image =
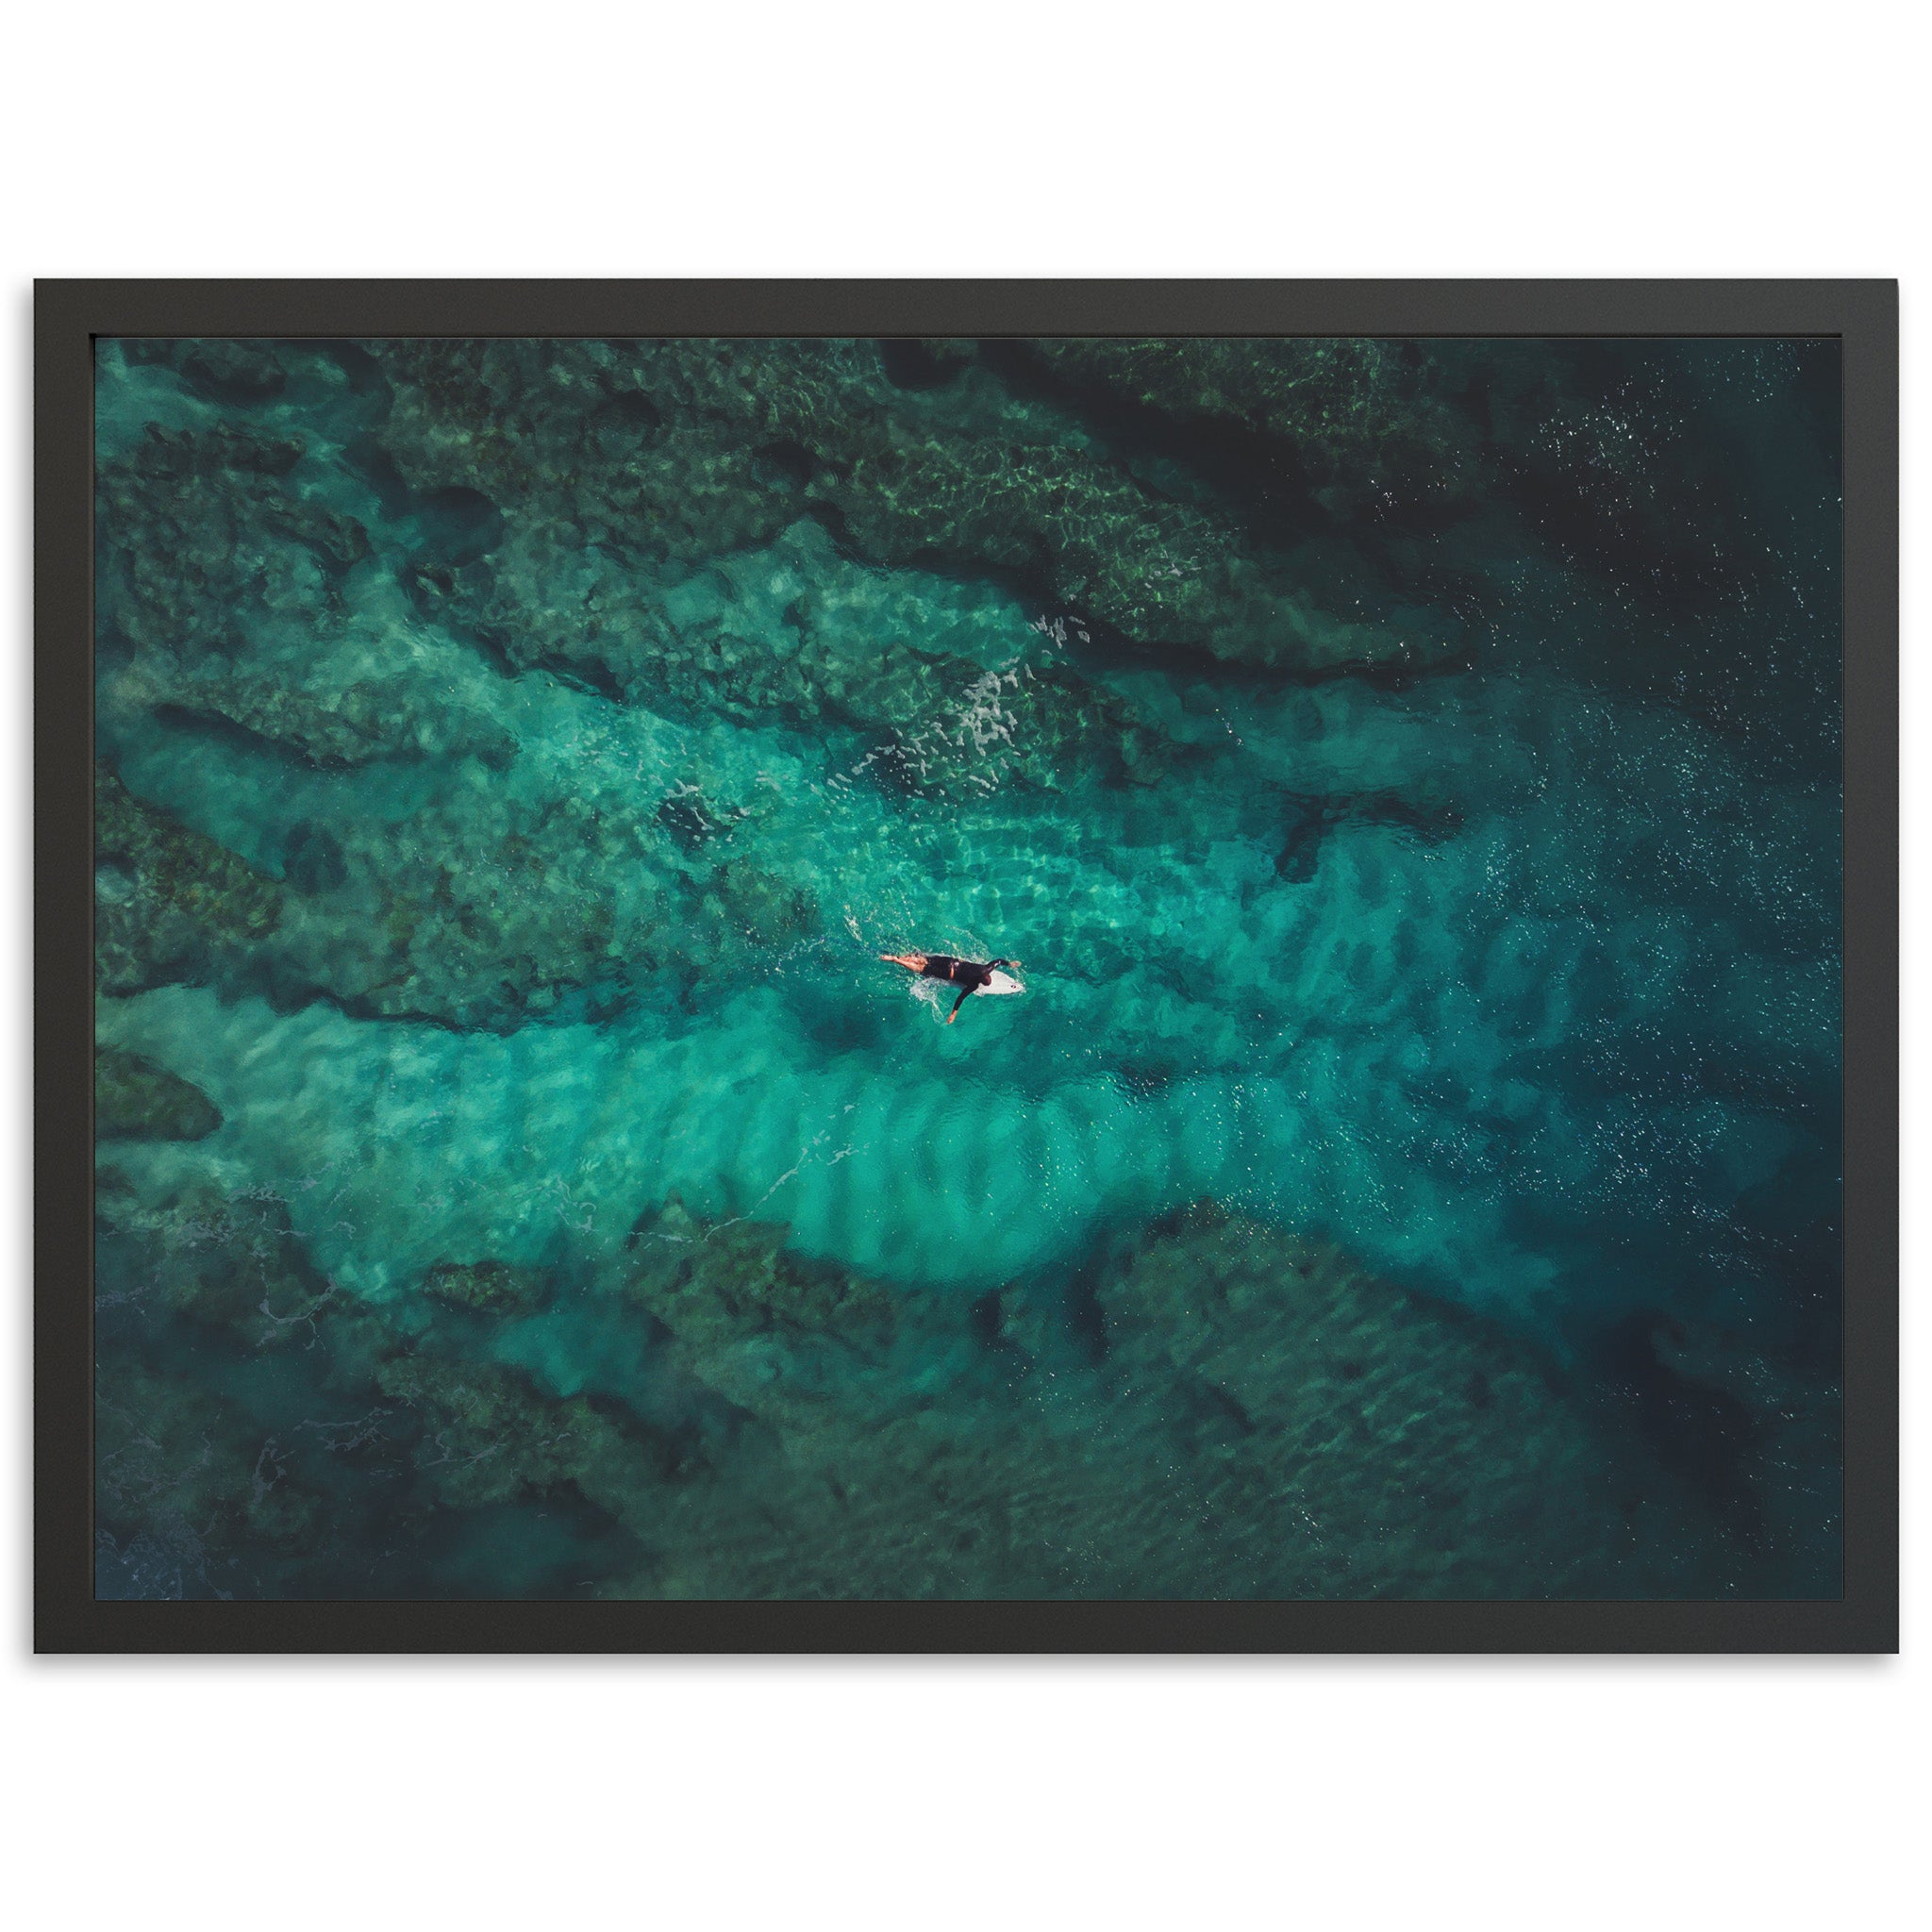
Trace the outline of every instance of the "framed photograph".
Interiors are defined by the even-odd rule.
[[[1897,296],[1894,283],[53,283],[37,291],[37,1645],[45,1651],[1887,1651],[1897,1633]]]

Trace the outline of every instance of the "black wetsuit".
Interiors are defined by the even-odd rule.
[[[944,980],[959,985],[962,989],[948,1017],[956,1016],[964,999],[990,982],[994,968],[1012,965],[1011,961],[1000,958],[981,964],[948,956],[928,955],[922,970],[922,975]]]

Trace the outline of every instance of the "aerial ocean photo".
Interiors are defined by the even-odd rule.
[[[1840,363],[1834,341],[1107,339],[100,341],[95,360],[96,1593],[114,1599],[1790,1599],[1840,1593]]]

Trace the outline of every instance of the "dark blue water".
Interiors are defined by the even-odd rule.
[[[109,1595],[1792,1595],[1839,1588],[1839,426],[1836,346],[1800,343],[514,343],[103,344],[99,363],[100,1589]],[[909,949],[1020,959],[1024,995],[967,1002],[878,959]]]

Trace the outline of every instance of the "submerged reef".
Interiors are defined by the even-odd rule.
[[[1105,1323],[1097,1349],[1068,1305],[1047,1313],[1019,1298],[990,1321],[954,1298],[898,1297],[788,1257],[781,1229],[730,1229],[711,1239],[675,1211],[649,1232],[631,1289],[671,1328],[680,1366],[771,1433],[742,1452],[765,1457],[762,1520],[737,1525],[701,1491],[705,1532],[674,1559],[668,1588],[688,1594],[1333,1596],[1489,1594],[1535,1577],[1538,1594],[1624,1593],[1662,1583],[1634,1559],[1630,1517],[1646,1503],[1641,1457],[1619,1474],[1599,1422],[1497,1330],[1407,1296],[1324,1251],[1203,1206],[1100,1260],[1091,1286]]]
[[[1833,344],[1119,340],[102,342],[96,376],[96,1197],[100,1590],[141,1596],[1455,1597],[1833,1594],[1840,1576],[1839,500]],[[912,950],[1014,959],[1025,996],[966,1004],[879,959]]]
[[[96,1134],[101,1139],[197,1140],[222,1124],[219,1111],[200,1090],[142,1056],[105,1046],[96,1052],[94,1073]]]
[[[1452,406],[1452,376],[1433,347],[1364,339],[1251,341],[1203,339],[1069,339],[1026,343],[1023,350],[1073,391],[1096,393],[1144,413],[1168,429],[1208,429],[1273,457],[1292,485],[1319,500],[1327,513],[1357,512],[1379,493],[1414,492],[1414,507],[1464,503],[1480,478],[1481,448],[1475,421]]]
[[[283,914],[284,893],[216,841],[192,831],[136,800],[107,766],[97,764],[95,775],[96,912],[95,960],[97,985],[103,992],[126,994],[147,987],[203,975],[223,959],[239,958],[275,930]]]
[[[120,1181],[107,1191],[104,1225],[117,1241],[147,1242],[143,1298],[110,1314],[142,1323],[142,1343],[105,1384],[104,1532],[122,1564],[171,1558],[181,1578],[206,1590],[273,1578],[295,1593],[325,1587],[342,1551],[305,1541],[325,1502],[351,1524],[365,1511],[432,1552],[464,1551],[523,1512],[564,1511],[601,1549],[629,1551],[631,1567],[598,1587],[618,1594],[692,1596],[1447,1596],[1669,1592],[1691,1551],[1725,1546],[1745,1588],[1769,1574],[1763,1546],[1736,1518],[1775,1491],[1769,1463],[1737,1497],[1715,1499],[1673,1471],[1641,1432],[1491,1324],[1391,1287],[1341,1255],[1201,1205],[1092,1257],[1083,1303],[1041,1285],[991,1305],[902,1290],[797,1253],[781,1225],[702,1223],[674,1200],[651,1216],[603,1276],[578,1289],[658,1363],[645,1391],[621,1403],[475,1352],[476,1319],[530,1313],[541,1283],[500,1263],[439,1265],[412,1296],[371,1308],[317,1283],[273,1209],[192,1189],[160,1208],[134,1208]],[[169,1390],[165,1369],[188,1320],[221,1324],[233,1347],[220,1392]],[[278,1387],[251,1363],[268,1352],[291,1369]]]
[[[820,515],[865,558],[1012,581],[1122,638],[1266,666],[1422,661],[1442,645],[1424,631],[1354,622],[1318,607],[1246,545],[1231,519],[1152,488],[1066,423],[1013,407],[975,365],[961,377],[968,395],[946,409],[893,382],[877,345],[688,341],[647,343],[398,343],[380,351],[400,400],[382,435],[386,453],[411,486],[426,491],[469,491],[501,508],[510,524],[505,565],[549,587],[546,602],[605,559],[695,563],[771,539],[801,512]],[[482,584],[501,587],[500,568],[475,567],[448,583],[467,602]],[[562,656],[583,647],[584,619],[575,617],[546,641]]]
[[[96,958],[103,991],[125,992],[178,979],[264,991],[289,1006],[323,994],[358,1012],[430,1017],[456,1025],[507,1025],[617,970],[674,966],[686,973],[732,970],[748,952],[783,945],[818,926],[811,892],[742,859],[676,865],[637,828],[565,801],[491,821],[460,808],[416,815],[346,848],[329,833],[301,826],[290,840],[284,882],[258,874],[231,853],[133,798],[105,767],[96,777],[97,854],[111,881],[101,889]]]

